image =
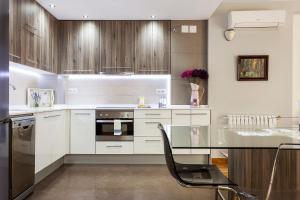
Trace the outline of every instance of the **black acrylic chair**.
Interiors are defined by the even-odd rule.
[[[215,165],[201,164],[197,165],[193,164],[183,164],[175,162],[173,156],[171,147],[166,133],[162,125],[160,123],[157,127],[161,130],[164,146],[164,152],[167,166],[169,171],[174,178],[182,185],[186,187],[193,186],[208,186],[231,185],[235,185],[227,179]]]
[[[221,193],[221,189],[222,190],[234,191],[234,195],[238,197],[243,197],[243,199],[253,199],[247,197],[254,197],[247,194],[238,189],[238,187],[226,177],[223,174],[218,168],[218,167],[214,165],[204,164],[183,164],[175,162],[173,156],[172,151],[167,134],[162,124],[159,124],[158,127],[160,130],[162,135],[164,146],[164,153],[167,166],[168,169],[171,174],[179,184],[185,187],[211,187],[216,189],[216,200],[218,197],[225,198]]]

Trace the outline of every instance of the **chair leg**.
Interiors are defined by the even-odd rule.
[[[218,188],[216,188],[215,191],[215,200],[216,200],[220,199],[218,197]]]

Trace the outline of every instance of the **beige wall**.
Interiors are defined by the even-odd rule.
[[[293,116],[298,116],[299,114],[299,102],[297,101],[300,101],[300,14],[296,14],[295,16],[294,14],[294,19],[293,28],[294,26],[293,35],[293,81],[293,96],[292,100],[293,108]]]
[[[292,116],[292,89],[293,39],[293,16],[294,12],[300,11],[300,2],[296,3],[284,3],[276,2],[274,3],[255,4],[237,3],[223,3],[212,16],[209,21],[209,61],[209,71],[210,75],[209,84],[209,104],[212,110],[212,122],[216,124],[218,117],[230,113],[265,114],[276,114],[286,116]],[[228,42],[224,39],[223,35],[227,22],[227,15],[230,10],[253,10],[255,9],[287,9],[287,17],[285,25],[277,30],[272,29],[262,30],[245,30],[237,31],[236,37],[233,41]],[[236,81],[236,61],[237,55],[244,55],[258,54],[266,54],[270,56],[269,65],[269,81],[243,82]]]
[[[187,80],[182,80],[180,77],[181,72],[187,69],[198,68],[202,68],[207,69],[207,21],[205,20],[191,21],[180,20],[171,22],[171,27],[176,28],[176,32],[171,32],[171,65],[172,83],[171,96],[172,94],[171,103],[174,104],[189,104],[190,100],[190,86]],[[185,33],[181,33],[181,25],[197,25],[197,34]],[[206,94],[204,103],[206,103],[207,93]]]

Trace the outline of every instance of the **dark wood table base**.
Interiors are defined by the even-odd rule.
[[[229,161],[228,159],[229,178],[240,186],[245,191],[255,195],[260,199],[264,200],[266,196],[270,180],[271,173],[276,152],[276,149],[233,149],[228,151]],[[280,153],[278,167],[275,175],[274,184],[271,195],[272,200],[300,200],[300,151],[284,150]]]

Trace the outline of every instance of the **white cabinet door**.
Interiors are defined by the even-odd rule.
[[[137,136],[161,136],[161,133],[159,129],[158,130],[158,125],[159,123],[164,124],[171,124],[171,119],[135,119],[134,122],[134,135]]]
[[[73,154],[95,154],[95,110],[72,110],[71,113],[71,123],[70,144],[70,153]]]
[[[162,154],[164,153],[163,148],[163,144],[162,137],[135,137],[134,140],[134,153],[137,154]]]
[[[172,110],[172,125],[185,126],[190,126],[191,122],[191,112],[188,108],[187,110]]]
[[[48,117],[50,129],[52,130],[53,138],[53,154],[52,161],[54,162],[59,159],[63,157],[66,153],[66,144],[67,146],[65,127],[65,111],[60,111],[58,112],[54,112],[50,115]]]
[[[139,110],[134,110],[134,118],[145,119],[158,119],[167,118],[171,118],[171,110],[165,109],[166,110],[156,109],[137,109]]]
[[[40,113],[35,115],[36,119],[36,136],[35,149],[36,157],[35,159],[36,167],[35,169],[36,173],[50,165],[57,160],[65,155],[66,142],[65,138],[65,134],[64,111],[55,111],[51,112]]]
[[[128,141],[124,141],[116,142],[118,141],[113,141],[111,142],[96,142],[96,154],[133,154],[133,142]]]
[[[43,169],[52,163],[52,138],[51,131],[47,122],[48,122],[47,117],[46,119],[47,113],[41,113],[35,115],[36,119],[35,138],[35,171],[36,173]]]
[[[195,126],[200,125],[198,126],[206,125],[210,125],[210,111],[208,110],[192,109],[191,112],[191,125],[193,126]]]

